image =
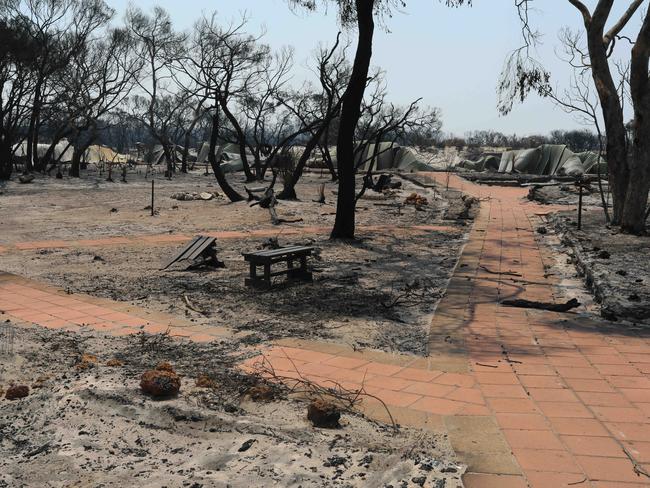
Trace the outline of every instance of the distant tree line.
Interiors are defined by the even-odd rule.
[[[599,151],[600,143],[598,135],[586,129],[580,130],[555,130],[546,135],[535,135],[519,136],[515,134],[511,135],[506,135],[501,132],[486,130],[468,132],[462,137],[442,135],[435,145],[439,147],[451,147],[475,149],[486,147],[517,149],[524,149],[537,147],[544,144],[565,145],[574,152]]]

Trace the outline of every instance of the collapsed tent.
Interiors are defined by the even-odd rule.
[[[372,143],[367,144],[363,150],[357,152],[356,161],[356,166],[363,171],[367,170],[372,163],[373,169],[379,171],[392,169],[410,172],[421,171],[431,171],[433,168],[429,165],[419,160],[417,155],[410,149],[388,142],[382,142],[378,144]]]
[[[600,154],[595,152],[587,151],[587,152],[578,153],[576,154],[581,160],[586,174],[608,174],[607,162],[602,158]]]
[[[500,160],[498,156],[492,155],[485,155],[476,161],[468,160],[463,160],[457,165],[462,168],[471,170],[476,171],[498,171],[500,164]]]
[[[497,172],[504,173],[517,173],[541,175],[556,175],[579,176],[585,173],[592,167],[587,168],[583,163],[583,159],[591,164],[593,158],[585,156],[582,158],[570,150],[564,145],[543,145],[533,149],[507,151],[503,153],[499,167]]]
[[[240,148],[237,144],[230,143],[220,146],[215,146],[215,156],[221,151],[221,167],[224,173],[229,173],[243,170],[243,162],[239,153]],[[199,152],[197,159],[197,164],[206,164],[208,161],[210,147],[209,143],[204,143]],[[248,150],[246,153],[249,164],[252,164],[254,157]]]
[[[607,163],[597,152],[590,152],[574,153],[565,145],[552,145],[546,144],[536,148],[521,150],[512,150],[502,153],[499,162],[498,155],[487,154],[476,161],[466,160],[459,163],[458,167],[474,171],[497,171],[501,173],[513,173],[555,176],[569,176],[576,177],[585,174],[607,174]]]
[[[148,164],[159,165],[167,165],[167,159],[162,145],[155,145],[153,149],[146,155],[145,160]],[[183,147],[178,145],[174,146],[171,146],[170,149],[174,164],[182,162],[180,156],[183,152]]]

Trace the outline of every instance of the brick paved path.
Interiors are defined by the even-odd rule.
[[[210,326],[200,325],[165,314],[146,310],[126,303],[79,294],[69,294],[65,290],[48,286],[8,273],[0,272],[0,313],[0,320],[6,316],[24,322],[29,322],[53,329],[60,329],[72,331],[79,331],[85,328],[96,330],[112,335],[119,336],[143,332],[154,334],[167,332],[172,336],[191,339],[198,342],[208,342],[228,334],[225,329]]]
[[[464,481],[469,488],[563,487],[617,488],[650,486],[650,478],[635,473],[635,468],[650,472],[650,339],[639,330],[624,329],[574,315],[500,307],[498,301],[508,296],[553,301],[556,283],[546,275],[545,264],[552,258],[547,250],[539,248],[534,238],[535,214],[550,210],[522,200],[526,192],[519,188],[479,187],[452,176],[451,185],[482,198],[482,206],[446,294],[438,306],[428,339],[430,356],[423,358],[372,351],[354,352],[344,345],[294,340],[281,341],[263,351],[263,360],[285,377],[303,376],[324,384],[338,383],[349,388],[361,387],[385,401],[397,423],[446,432],[459,457],[470,466]],[[196,340],[210,340],[229,333],[107,300],[68,294],[12,275],[0,274],[0,309],[12,317],[50,327],[72,329],[89,327],[113,334],[167,331]],[[379,401],[366,399],[362,407],[367,415],[385,421],[389,418]],[[242,367],[254,368],[261,358],[254,358]],[[428,174],[430,179],[445,178],[445,174]]]

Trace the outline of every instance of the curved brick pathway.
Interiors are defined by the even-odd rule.
[[[573,315],[500,307],[497,302],[506,296],[553,301],[557,283],[546,273],[545,264],[552,259],[548,251],[538,247],[534,235],[536,215],[550,210],[522,200],[526,192],[519,188],[481,187],[452,176],[450,185],[482,199],[481,210],[444,297],[439,304],[428,336],[430,356],[423,358],[372,351],[355,352],[343,345],[293,340],[279,341],[242,367],[254,369],[261,360],[273,366],[277,373],[287,377],[303,376],[326,385],[337,383],[349,388],[362,388],[385,401],[397,423],[446,432],[457,454],[470,467],[464,479],[468,488],[552,488],[566,486],[598,488],[632,488],[650,485],[650,478],[635,473],[635,468],[650,472],[650,339],[639,330],[629,330]],[[11,317],[45,326],[76,330],[85,326],[114,334],[169,331],[192,340],[211,340],[228,333],[115,302],[66,293],[12,275],[0,274],[0,309]],[[389,418],[379,401],[365,398],[362,407],[367,415],[385,421]],[[59,243],[64,247],[82,245],[111,245],[105,240],[83,243]],[[442,181],[447,175],[431,173],[425,176]]]
[[[553,302],[556,283],[546,273],[545,265],[554,258],[534,240],[537,216],[553,209],[525,201],[526,191],[520,188],[486,187],[472,184],[452,176],[450,185],[482,199],[482,207],[444,297],[438,306],[429,337],[430,358],[418,358],[374,352],[354,352],[340,346],[286,340],[265,352],[264,358],[281,376],[304,376],[324,384],[338,383],[349,388],[361,388],[382,398],[400,423],[446,431],[456,452],[470,467],[464,481],[469,488],[552,488],[570,486],[597,488],[650,487],[650,478],[635,473],[635,468],[650,471],[650,335],[571,315],[498,306],[498,301],[508,296]],[[375,401],[365,401],[365,413],[387,421],[387,415]],[[444,174],[427,174],[428,178],[443,183]],[[246,367],[255,368],[254,359]]]

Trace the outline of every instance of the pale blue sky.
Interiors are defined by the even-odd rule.
[[[449,9],[437,0],[408,0],[406,9],[386,21],[390,32],[378,28],[375,38],[373,64],[386,70],[390,97],[396,103],[405,103],[422,96],[425,104],[442,108],[444,130],[461,135],[468,130],[492,129],[508,133],[545,133],[553,129],[565,129],[581,127],[574,119],[557,108],[549,101],[532,97],[523,105],[516,105],[512,113],[504,117],[496,111],[496,84],[506,55],[520,44],[520,26],[513,0],[475,0],[472,8]],[[296,78],[307,76],[305,61],[319,42],[332,43],[338,29],[335,9],[312,14],[291,12],[286,0],[138,0],[137,5],[145,10],[157,4],[170,11],[177,29],[191,29],[193,23],[202,13],[216,10],[225,22],[240,15],[244,10],[251,17],[250,30],[255,33],[265,24],[267,31],[265,41],[276,48],[286,45],[295,46],[298,68]],[[557,58],[554,49],[558,46],[557,35],[564,26],[580,29],[582,25],[578,12],[565,0],[536,0],[532,21],[544,35],[543,44],[538,50],[538,56],[552,70],[554,82],[561,85],[568,83],[570,72]],[[121,18],[130,0],[107,0]],[[616,9],[621,10],[625,3],[618,0]]]

